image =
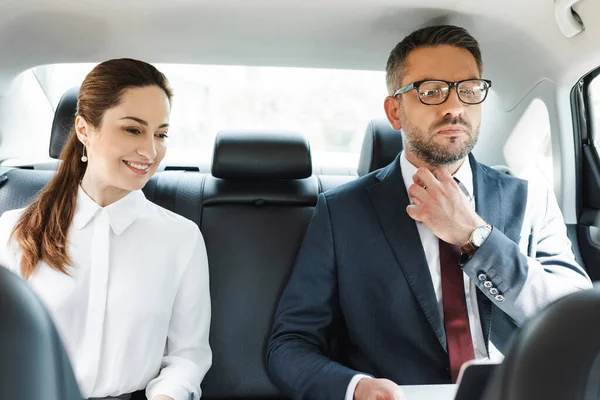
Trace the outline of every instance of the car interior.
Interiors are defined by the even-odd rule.
[[[290,275],[319,194],[389,165],[402,150],[402,133],[391,128],[384,115],[385,64],[390,51],[405,35],[423,26],[445,23],[463,26],[481,43],[485,78],[494,82],[483,108],[481,135],[473,153],[477,160],[507,174],[549,186],[558,200],[578,262],[584,267],[594,283],[600,279],[600,4],[597,0],[460,1],[428,0],[323,0],[319,1],[231,0],[134,0],[126,2],[29,0],[21,2],[2,0],[0,4],[0,189],[0,213],[28,205],[55,173],[59,156],[74,120],[79,83],[94,64],[115,57],[131,57],[151,62],[181,86],[174,85],[172,144],[164,163],[142,191],[149,200],[196,223],[205,238],[209,262],[212,311],[210,339],[214,362],[202,383],[202,399],[285,399],[267,376],[264,354],[278,300]],[[594,290],[538,314],[522,330],[511,353],[488,386],[487,399],[538,398],[547,379],[565,380],[562,398],[599,398],[597,326],[586,327],[596,316],[599,295]],[[73,376],[51,323],[23,285],[0,269],[0,356],[22,361],[0,366],[0,398],[71,399]],[[548,364],[557,349],[583,368],[538,369],[527,382],[519,378]],[[573,338],[557,327],[572,325],[581,336]],[[32,317],[26,321],[17,317],[16,310]],[[141,390],[133,398],[146,399]],[[569,339],[577,345],[563,347]],[[20,335],[33,329],[31,337]]]

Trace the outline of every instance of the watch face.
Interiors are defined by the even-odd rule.
[[[476,229],[475,229],[473,233],[473,239],[472,241],[475,246],[480,247],[484,242],[487,238],[489,236],[490,232],[486,227],[480,227]]]

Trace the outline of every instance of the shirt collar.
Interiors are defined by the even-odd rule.
[[[469,194],[470,198],[474,198],[473,191],[473,176],[472,171],[468,157],[467,156],[457,171],[453,176],[461,182]],[[404,150],[402,151],[400,159],[400,164],[404,182],[407,190],[414,182],[412,177],[417,172],[417,168],[407,160]]]
[[[95,216],[99,212],[104,211],[108,217],[112,229],[115,234],[119,235],[129,227],[144,211],[147,200],[141,190],[136,190],[131,192],[119,200],[105,207],[102,207],[89,197],[80,186],[77,195],[77,201],[75,213],[73,220],[73,227],[79,230],[83,229]]]

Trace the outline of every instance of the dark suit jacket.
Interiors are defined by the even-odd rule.
[[[442,384],[451,382],[443,321],[436,299],[430,273],[415,222],[405,213],[409,202],[398,158],[387,167],[321,195],[298,256],[293,273],[280,301],[267,351],[267,361],[271,379],[287,395],[296,399],[343,399],[351,378],[358,373],[387,378],[399,384]],[[591,286],[589,278],[575,261],[558,206],[549,191],[531,191],[527,182],[498,172],[477,162],[471,157],[477,213],[494,227],[492,235],[462,268],[478,287],[478,304],[484,338],[504,353],[512,335],[526,318],[558,297]],[[490,280],[502,295],[501,301],[482,285],[485,280]]]

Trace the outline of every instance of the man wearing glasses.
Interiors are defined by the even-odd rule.
[[[390,124],[403,134],[404,150],[391,165],[319,196],[318,203],[298,256],[292,276],[280,300],[266,356],[271,378],[285,394],[295,399],[404,399],[398,385],[454,383],[463,362],[474,359],[502,360],[510,337],[528,318],[553,301],[572,292],[592,287],[589,278],[574,257],[561,214],[552,191],[501,173],[477,162],[471,154],[479,135],[481,107],[493,83],[482,78],[482,60],[478,43],[465,29],[452,26],[433,26],[411,33],[391,51],[386,68],[389,95],[383,104]]]

